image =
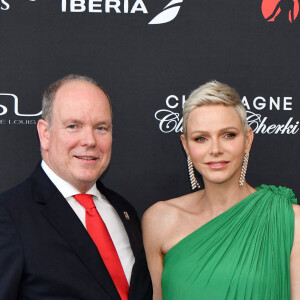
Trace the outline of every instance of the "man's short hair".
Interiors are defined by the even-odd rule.
[[[109,102],[110,106],[111,114],[112,112],[112,106],[110,98],[108,94],[104,89],[103,87],[98,84],[95,80],[89,77],[75,74],[70,74],[52,83],[45,91],[43,95],[42,104],[42,119],[46,120],[49,124],[51,127],[53,115],[53,105],[55,97],[57,92],[65,83],[76,80],[85,81],[93,84],[102,90],[106,96]]]

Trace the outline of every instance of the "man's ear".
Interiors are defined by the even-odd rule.
[[[49,146],[49,145],[50,127],[47,121],[43,119],[38,120],[37,129],[40,141],[41,148],[46,151],[48,150]]]
[[[189,153],[187,140],[185,135],[183,134],[180,136],[181,140],[181,141],[187,156],[189,156]]]

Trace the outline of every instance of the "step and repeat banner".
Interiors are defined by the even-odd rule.
[[[136,207],[140,215],[153,203],[188,193],[190,189],[185,154],[180,142],[180,135],[182,131],[182,106],[191,91],[207,81],[215,79],[233,86],[239,92],[248,113],[248,120],[255,133],[254,143],[250,156],[247,180],[251,185],[272,184],[291,187],[300,198],[300,157],[300,82],[300,33],[299,0],[293,0],[73,0],[0,0],[0,62],[0,124],[1,146],[0,192],[12,187],[29,175],[40,160],[40,152],[36,126],[41,114],[41,100],[43,91],[50,83],[63,76],[72,73],[90,76],[106,88],[113,102],[114,126],[114,141],[111,165],[103,176],[104,183],[124,196]]]

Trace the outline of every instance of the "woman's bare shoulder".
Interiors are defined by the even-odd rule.
[[[172,226],[172,223],[176,223],[176,221],[181,212],[187,209],[190,201],[194,200],[196,193],[188,194],[175,198],[157,202],[147,209],[143,216],[142,221],[143,226],[150,224],[156,227],[159,227],[163,225],[168,225],[167,227]]]
[[[158,225],[163,222],[164,219],[169,219],[171,215],[175,213],[176,209],[176,205],[174,204],[177,202],[174,198],[169,200],[159,201],[148,208],[145,212],[142,218],[142,224],[149,224],[147,223],[153,224],[151,223],[156,224]]]
[[[298,204],[292,204],[292,206],[294,210],[295,214],[299,215],[300,211],[300,205]]]
[[[299,264],[300,264],[300,255],[299,256],[300,250],[300,205],[294,204],[293,205],[294,214],[295,218],[294,233],[294,241],[292,251],[292,259],[295,255],[297,259]],[[300,265],[299,266],[299,272],[300,270]]]
[[[300,206],[296,204],[292,204],[293,208],[295,217],[295,227],[293,248],[292,248],[290,260],[290,267],[291,287],[291,299],[299,299],[300,293],[300,254],[299,256],[300,250]]]
[[[295,229],[299,229],[297,230],[300,231],[300,205],[296,204],[292,204],[293,210],[294,210],[295,222]]]

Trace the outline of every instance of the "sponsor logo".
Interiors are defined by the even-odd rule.
[[[297,17],[299,13],[299,1],[297,0],[263,0],[261,5],[262,13],[264,17],[268,22],[283,23],[293,23]]]
[[[122,0],[62,0],[61,6],[62,12],[70,12],[81,13],[86,11],[92,13],[125,13],[129,13],[133,14],[139,12],[143,12],[141,13],[147,14],[148,12],[143,0],[138,0],[132,1],[126,0],[120,1]]]
[[[86,12],[91,13],[102,13],[109,14],[113,13],[118,14],[137,14],[135,13],[149,14],[148,10],[143,0],[61,0],[61,10],[64,14],[65,12],[78,13],[82,13]],[[181,7],[182,0],[171,0],[163,9],[161,12],[157,13],[155,17],[151,19],[151,21],[147,24],[154,25],[168,23],[176,18],[178,14]]]
[[[0,0],[0,10],[1,10],[5,11],[10,9],[10,5],[7,0]]]
[[[241,98],[247,112],[247,119],[248,123],[256,134],[284,134],[293,135],[299,132],[299,126],[300,122],[290,115],[286,116],[291,110],[292,112],[293,98],[289,96],[281,97],[274,97],[272,96],[268,97],[258,96],[252,99],[250,99],[245,96]],[[182,133],[182,109],[186,98],[185,94],[179,97],[175,95],[170,95],[166,98],[165,103],[166,107],[162,109],[157,110],[154,114],[155,119],[158,121],[158,127],[161,132],[166,133]],[[281,123],[274,123],[272,120],[272,112],[274,112],[278,110],[284,119]],[[269,110],[268,117],[262,114]]]
[[[166,108],[156,111],[154,115],[155,119],[159,122],[159,128],[161,132],[165,133],[169,133],[173,132],[178,133],[178,132],[182,133],[183,132],[182,127],[182,116],[181,112],[184,104],[186,100],[186,96],[182,95],[181,97],[177,97],[176,95],[170,95],[165,99]]]
[[[155,24],[160,24],[167,23],[175,19],[178,14],[179,11],[181,6],[179,5],[184,1],[182,0],[173,0],[167,4],[163,9],[163,11],[156,15],[148,24],[154,25]]]
[[[19,100],[17,96],[17,95],[10,93],[0,93],[0,125],[35,125],[37,124],[37,120],[38,118],[32,119],[35,117],[39,117],[42,113],[42,111],[41,111],[37,113],[21,113],[19,110]],[[10,118],[6,118],[4,117],[10,116]]]

